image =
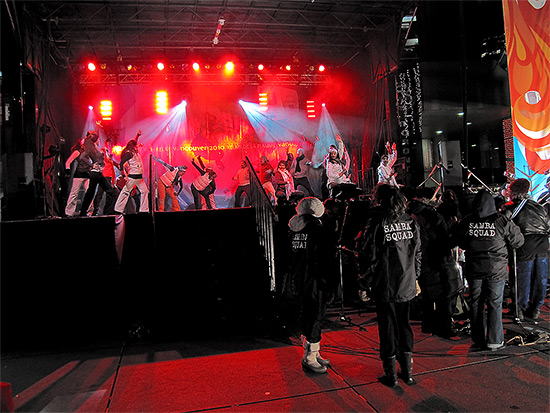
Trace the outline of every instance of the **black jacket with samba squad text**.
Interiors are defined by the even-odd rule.
[[[326,231],[320,219],[308,214],[296,215],[289,220],[289,232],[290,244],[292,255],[291,259],[290,272],[295,282],[298,294],[313,294],[320,289],[328,291],[331,277],[330,271],[331,267],[329,263],[331,256],[331,251]]]
[[[409,214],[405,213],[397,217],[391,217],[382,207],[376,207],[365,229],[359,253],[360,272],[364,282],[370,286],[371,291],[370,295],[377,301],[388,302],[406,302],[412,300],[416,295],[416,281],[420,274],[421,264],[421,248],[420,231],[418,225]]]
[[[465,274],[467,278],[484,279],[499,281],[508,280],[508,247],[517,248],[524,244],[524,238],[519,227],[503,215],[497,212],[493,197],[486,190],[480,190],[476,196],[472,205],[473,213],[467,216],[460,222],[457,232],[458,245],[465,250]]]

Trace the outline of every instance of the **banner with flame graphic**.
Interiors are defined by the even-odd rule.
[[[525,178],[531,181],[532,198],[537,199],[541,193],[546,191],[545,185],[550,169],[550,0],[503,0],[511,104],[514,140],[515,174],[517,178]]]

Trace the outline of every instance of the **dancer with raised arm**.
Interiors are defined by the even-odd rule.
[[[142,134],[140,130],[137,134],[135,139],[129,141],[121,154],[121,161],[119,167],[120,171],[124,171],[125,165],[128,164],[127,180],[125,185],[118,197],[115,207],[115,212],[121,215],[124,211],[130,195],[133,188],[137,186],[141,194],[139,212],[149,212],[149,205],[148,198],[149,190],[143,178],[143,160],[138,150],[138,145],[137,140]]]
[[[390,142],[386,142],[386,154],[382,155],[380,164],[377,169],[378,173],[378,184],[388,184],[396,187],[400,187],[399,186],[396,181],[396,173],[393,167],[397,158],[396,144],[394,143],[390,147]]]
[[[178,199],[179,194],[183,188],[181,177],[185,174],[187,167],[185,166],[179,166],[175,167],[154,156],[153,159],[163,165],[168,170],[163,174],[162,174],[157,183],[158,195],[158,204],[157,211],[162,212],[164,211],[165,205],[166,193],[170,197],[172,205],[170,211],[171,212],[181,211]],[[179,189],[177,193],[175,192],[174,187],[179,185]]]

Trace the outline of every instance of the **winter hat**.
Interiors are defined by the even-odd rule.
[[[517,197],[519,196],[526,195],[528,192],[530,187],[530,183],[527,179],[521,178],[515,180],[510,184],[509,189],[511,198]]]
[[[298,215],[304,215],[308,214],[313,216],[319,218],[324,214],[324,206],[322,202],[318,198],[314,197],[306,197],[301,200],[298,204],[296,208]]]

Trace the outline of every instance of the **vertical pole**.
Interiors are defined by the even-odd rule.
[[[468,122],[467,87],[467,69],[466,52],[465,29],[464,0],[459,0],[459,14],[460,38],[461,60],[461,88],[463,112],[464,114],[462,118],[463,138],[464,164],[469,167],[468,158],[469,141],[467,124]]]
[[[149,159],[149,184],[150,188],[149,193],[149,209],[154,219],[154,209],[153,207],[154,203],[153,201],[154,197],[153,178],[152,180],[153,175],[152,171],[153,167],[153,156],[154,155],[150,154]]]

